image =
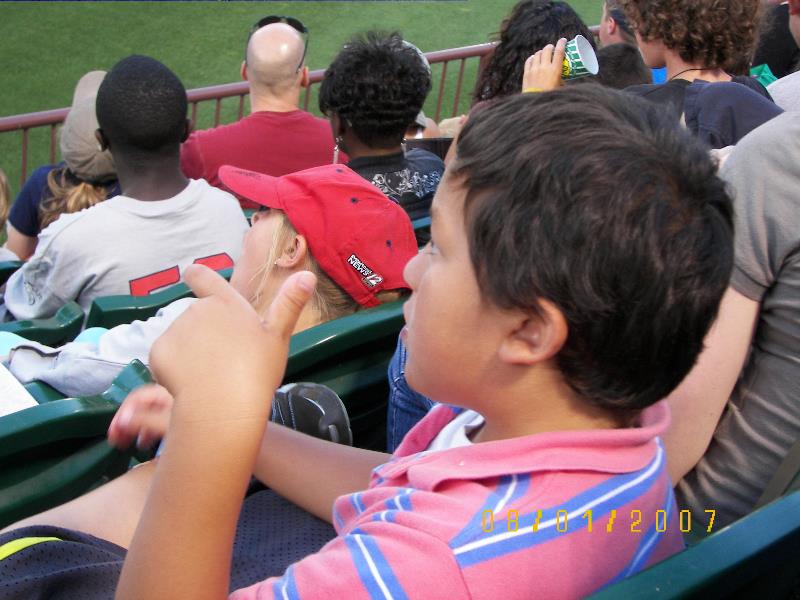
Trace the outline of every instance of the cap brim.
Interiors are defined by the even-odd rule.
[[[269,208],[285,209],[278,194],[278,184],[279,178],[252,171],[242,169],[228,165],[225,165],[219,168],[218,177],[227,188],[237,195]]]

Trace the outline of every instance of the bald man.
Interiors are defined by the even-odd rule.
[[[285,23],[272,23],[257,30],[249,37],[246,49],[246,58],[241,67],[241,77],[249,83],[251,114],[236,123],[193,133],[181,147],[181,167],[187,178],[206,179],[212,186],[221,187],[217,174],[219,167],[226,164],[276,176],[332,162],[334,150],[332,131],[328,122],[299,109],[300,90],[308,85],[308,69],[305,65],[305,41],[302,33]],[[251,202],[239,197],[243,208],[256,207]],[[346,162],[346,158],[340,158],[340,162]]]

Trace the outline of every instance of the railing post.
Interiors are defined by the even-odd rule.
[[[28,148],[28,128],[23,128],[22,133],[22,155],[21,166],[20,187],[24,186],[27,176],[27,170]]]

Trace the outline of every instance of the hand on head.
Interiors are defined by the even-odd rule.
[[[555,46],[549,44],[528,58],[525,64],[523,75],[522,91],[550,91],[556,89],[562,85],[562,69],[565,56],[566,38],[560,38]]]

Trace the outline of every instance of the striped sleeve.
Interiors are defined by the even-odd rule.
[[[346,598],[354,600],[404,600],[429,595],[433,584],[438,590],[447,590],[447,597],[453,600],[466,599],[470,597],[458,566],[448,545],[442,541],[426,533],[393,522],[371,521],[331,541],[317,553],[309,556],[291,566],[282,577],[269,579],[231,594],[233,600],[300,599],[331,599]]]

